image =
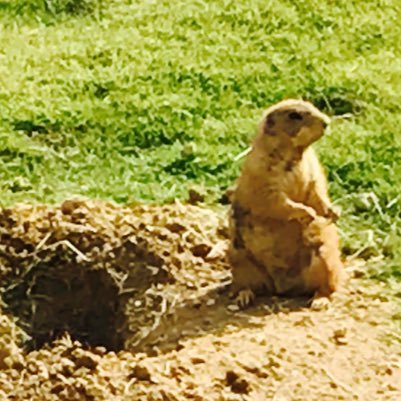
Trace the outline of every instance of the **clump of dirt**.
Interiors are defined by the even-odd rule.
[[[0,313],[0,370],[16,364],[21,364],[23,359],[23,354],[20,345],[26,338],[26,335],[16,323],[14,318],[4,313]]]
[[[348,272],[353,277],[344,291],[335,294],[328,310],[313,311],[308,308],[306,299],[262,298],[250,309],[241,312],[232,304],[224,289],[231,276],[225,260],[226,238],[226,214],[179,203],[161,207],[153,206],[120,207],[110,203],[74,199],[64,202],[60,207],[20,206],[0,211],[0,290],[5,304],[0,312],[0,400],[69,400],[210,401],[271,400],[275,401],[322,400],[397,401],[401,400],[401,336],[390,320],[396,317],[397,298],[384,287],[362,279],[364,264],[349,263]]]

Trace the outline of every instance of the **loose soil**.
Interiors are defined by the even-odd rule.
[[[209,209],[177,202],[171,205],[122,207],[106,202],[72,199],[57,207],[22,205],[0,211],[0,271],[2,304],[0,318],[0,400],[231,400],[316,401],[324,400],[401,401],[401,339],[399,328],[395,327],[399,295],[365,278],[364,263],[356,260],[348,263],[349,282],[343,292],[335,294],[328,310],[312,311],[306,299],[260,298],[250,309],[239,311],[228,297],[227,290],[231,277],[225,258],[227,242],[226,211]]]

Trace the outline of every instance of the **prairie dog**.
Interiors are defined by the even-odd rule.
[[[316,300],[327,297],[339,287],[342,276],[343,267],[339,245],[339,239],[335,222],[337,216],[330,202],[325,174],[311,145],[323,135],[325,128],[331,120],[310,103],[304,101],[288,99],[278,103],[267,109],[261,120],[251,149],[244,162],[243,168],[232,197],[230,224],[230,244],[228,255],[233,274],[232,293],[236,295],[238,304],[243,307],[250,303],[259,290],[272,294],[305,295],[313,295]]]

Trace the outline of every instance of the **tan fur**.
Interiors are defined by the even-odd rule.
[[[328,296],[339,287],[343,268],[339,247],[339,240],[335,223],[336,215],[329,200],[325,175],[315,153],[310,145],[322,136],[329,119],[311,104],[303,101],[293,100],[286,100],[275,105],[266,111],[259,125],[258,132],[244,163],[243,168],[232,197],[232,210],[230,222],[231,242],[229,253],[233,274],[233,291],[238,292],[242,290],[256,292],[260,291],[277,294],[315,294],[315,296]]]

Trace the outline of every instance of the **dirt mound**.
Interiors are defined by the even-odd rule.
[[[231,276],[225,260],[226,238],[225,213],[177,203],[161,207],[153,206],[122,207],[109,203],[74,199],[66,201],[58,208],[22,205],[0,211],[0,290],[4,303],[0,317],[0,399],[21,400],[272,400],[276,401],[309,400],[401,400],[401,355],[400,338],[391,324],[395,299],[381,287],[353,279],[346,292],[336,295],[330,310],[317,312],[309,310],[305,299],[261,299],[258,304],[245,312],[237,311],[223,291]]]
[[[67,200],[58,209],[41,206],[20,206],[13,209],[4,209],[0,215],[0,277],[2,285],[2,297],[11,312],[19,318],[20,325],[31,337],[30,348],[37,348],[54,339],[63,332],[68,332],[76,339],[92,345],[104,345],[108,350],[131,349],[143,344],[144,340],[154,331],[171,312],[219,285],[230,277],[224,259],[224,227],[222,219],[215,214],[194,206],[183,206],[178,203],[162,207],[142,206],[123,208],[110,203],[80,200]]]

